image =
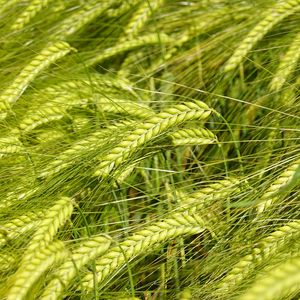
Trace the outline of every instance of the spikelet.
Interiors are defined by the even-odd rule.
[[[63,293],[67,288],[78,272],[80,272],[85,265],[102,255],[109,247],[111,243],[111,239],[103,236],[94,236],[96,237],[91,237],[79,243],[73,251],[71,255],[53,274],[54,278],[46,287],[43,292],[41,299],[46,300],[51,300],[60,299]]]
[[[102,175],[107,175],[115,168],[122,164],[122,163],[142,146],[174,127],[178,126],[183,123],[189,120],[197,120],[195,119],[204,120],[209,116],[211,112],[208,106],[202,102],[198,101],[193,102],[186,102],[185,104],[177,105],[162,112],[140,124],[128,136],[124,138],[122,142],[113,149],[112,149],[110,154],[101,159],[101,162],[98,166],[94,174],[96,176]]]
[[[69,53],[73,49],[67,43],[63,42],[55,42],[57,43],[52,43],[43,49],[40,54],[36,55],[32,61],[26,66],[23,69],[15,79],[4,92],[0,95],[0,120],[6,117],[8,111],[11,107],[19,98],[24,92],[28,86],[44,69],[48,68],[51,64],[64,56]]]
[[[181,236],[199,233],[205,230],[205,224],[201,217],[191,214],[179,213],[175,213],[168,218],[148,226],[142,230],[134,234],[117,246],[109,249],[96,263],[96,279],[99,284],[103,282],[107,277],[112,275],[123,268],[126,262],[150,249],[152,249],[171,239]],[[88,273],[82,280],[81,286],[83,286],[84,290],[89,290],[93,289],[93,275]]]
[[[35,283],[36,283],[46,270],[50,268],[52,265],[57,264],[64,260],[67,255],[64,245],[61,241],[56,241],[48,244],[47,246],[40,249],[36,249],[33,254],[30,261],[28,261],[24,264],[22,264],[18,271],[14,274],[12,282],[13,282],[12,286],[9,291],[6,298],[8,300],[26,300],[29,292],[31,292]]]
[[[279,91],[287,80],[290,75],[292,74],[296,67],[300,57],[300,31],[294,38],[289,47],[287,51],[283,57],[280,61],[280,63],[269,86],[270,91]]]
[[[265,17],[250,31],[246,37],[235,50],[233,54],[230,58],[226,63],[224,67],[224,71],[228,72],[236,68],[245,58],[249,52],[255,45],[259,41],[277,24],[287,17],[295,12],[300,9],[300,0],[287,0],[285,1],[278,1],[270,10],[263,14]]]
[[[35,17],[41,10],[49,4],[49,2],[54,1],[52,0],[32,0],[30,4],[25,8],[15,22],[14,21],[11,27],[11,30],[14,31],[20,30],[24,28],[24,26],[30,23],[31,19]]]

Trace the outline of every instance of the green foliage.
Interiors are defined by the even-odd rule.
[[[300,234],[299,203],[300,169],[299,38],[300,0],[267,1],[217,0],[174,1],[168,0],[86,0],[31,0],[0,1],[0,30],[1,36],[0,59],[0,242],[0,299],[20,300],[25,299],[238,299],[298,299],[300,294]]]

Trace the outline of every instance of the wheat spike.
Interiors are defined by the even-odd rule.
[[[124,99],[127,92],[131,99],[133,95],[135,99],[140,99],[139,95],[135,92],[133,88],[133,84],[127,79],[120,76],[116,77],[91,73],[89,75],[89,79],[66,80],[58,83],[49,85],[41,90],[41,93],[59,96],[60,95],[69,96],[70,98],[74,97],[83,96],[89,98],[94,97],[94,94],[101,95],[102,97],[107,96],[107,98],[114,98],[115,95],[120,95]],[[79,89],[80,93],[77,93]]]
[[[37,226],[37,220],[42,216],[44,212],[38,212],[36,213],[28,213],[20,216],[5,223],[0,225],[0,247],[5,245],[7,241],[10,241],[14,239],[18,238],[23,234],[31,230]]]
[[[23,134],[25,134],[33,130],[39,126],[54,121],[60,120],[67,115],[67,108],[71,106],[66,103],[64,103],[65,97],[60,96],[59,98],[56,98],[54,103],[50,102],[51,103],[45,103],[39,106],[38,108],[34,107],[28,110],[25,117],[19,121],[18,126]],[[67,99],[68,101],[68,96]]]
[[[124,114],[132,117],[141,119],[148,118],[154,114],[153,110],[151,108],[144,104],[126,100],[119,99],[113,100],[115,99],[100,98],[95,101],[97,105],[98,110],[107,113]]]
[[[101,130],[94,132],[90,134],[84,138],[75,142],[67,149],[60,154],[59,154],[57,158],[51,162],[49,164],[42,172],[38,174],[38,177],[43,178],[51,176],[71,166],[80,159],[81,160],[88,153],[92,151],[94,154],[97,150],[97,148],[102,147],[103,139],[107,139],[111,131],[112,130],[124,128],[132,123],[130,122],[120,122]]]
[[[4,157],[10,154],[20,153],[24,153],[25,149],[23,145],[17,136],[8,136],[6,137],[1,137],[0,140],[0,158]]]
[[[0,16],[7,10],[11,9],[11,7],[15,6],[13,5],[17,5],[21,2],[23,1],[19,0],[14,0],[6,1],[8,0],[4,0],[0,2]]]
[[[10,270],[16,263],[16,257],[11,254],[8,254],[0,253],[0,258],[1,272],[6,272]]]
[[[225,198],[231,194],[240,191],[239,186],[241,182],[239,179],[231,178],[227,178],[211,183],[204,187],[202,187],[193,192],[188,193],[184,190],[176,190],[175,195],[168,193],[170,198],[177,202],[179,207],[185,209],[188,207],[193,207],[194,203],[196,208],[201,206],[205,207],[205,204],[220,198]]]
[[[66,18],[60,23],[56,27],[53,34],[50,37],[54,39],[65,40],[70,36],[74,34],[94,19],[99,16],[103,13],[113,4],[114,0],[108,0],[100,3],[97,1],[91,0],[93,1],[85,1],[82,6],[79,10],[74,12],[70,17]]]
[[[210,184],[209,185],[189,194],[184,193],[179,196],[179,205],[178,209],[183,211],[187,209],[193,212],[199,211],[199,210],[208,206],[216,200],[225,198],[236,192],[240,191],[239,185],[241,180],[233,178],[225,178],[227,179],[220,180]]]
[[[24,189],[24,187],[20,187],[20,189],[17,189],[11,192],[7,193],[5,198],[0,202],[0,211],[2,210],[4,211],[11,206],[12,206],[23,201],[24,201],[32,196],[37,190],[37,188],[29,189]]]

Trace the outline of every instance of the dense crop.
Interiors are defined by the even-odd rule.
[[[269,1],[263,0],[206,0],[184,1],[162,0],[56,0],[0,0],[0,299],[16,300],[27,299],[230,299],[249,300],[298,299],[300,295],[300,193],[300,107],[299,98],[300,0]]]

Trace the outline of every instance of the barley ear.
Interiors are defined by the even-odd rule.
[[[7,10],[11,9],[13,6],[18,4],[18,2],[23,2],[20,0],[9,0],[11,1],[3,0],[5,1],[0,1],[0,16]]]
[[[3,224],[1,224],[0,237],[0,247],[4,246],[8,241],[11,241],[15,239],[20,238],[21,235],[28,232],[37,227],[38,222],[36,221],[43,216],[44,212],[39,212],[35,213],[31,212],[26,214],[22,215]]]
[[[55,31],[50,37],[54,39],[65,40],[70,36],[74,34],[98,16],[104,12],[112,5],[113,1],[108,0],[100,3],[93,1],[85,1],[80,9],[72,14],[70,17],[66,18],[60,23],[56,26]]]
[[[297,241],[300,237],[300,221],[294,221],[290,222],[279,228],[268,236],[257,243],[257,246],[252,249],[250,254],[243,257],[221,281],[216,292],[218,294],[223,295],[224,293],[240,284],[245,277],[253,271],[256,266],[264,262],[268,261],[269,258],[276,253],[280,253],[281,250],[291,241]]]
[[[294,38],[287,51],[283,57],[280,61],[280,63],[269,86],[270,91],[279,91],[283,86],[286,81],[296,68],[300,57],[300,31]]]
[[[8,136],[4,137],[1,137],[0,140],[0,158],[4,157],[10,154],[17,154],[24,153],[25,151],[25,149],[23,145],[17,136]]]
[[[52,241],[58,230],[70,217],[72,213],[73,209],[73,204],[71,199],[67,197],[62,197],[46,212],[44,218],[40,222],[38,228],[32,237],[21,261],[29,261],[34,252],[38,249],[44,248],[48,244]]]
[[[75,163],[82,159],[82,157],[91,151],[96,151],[103,144],[101,143],[111,131],[111,130],[123,128],[129,125],[132,122],[119,122],[114,125],[98,131],[96,131],[86,136],[86,137],[75,142],[60,154],[52,161],[48,165],[43,171],[38,174],[38,178],[44,178],[52,176],[58,173],[71,166]]]
[[[29,292],[31,291],[34,285],[43,274],[48,269],[53,265],[59,263],[64,260],[67,255],[64,245],[61,241],[56,241],[51,243],[50,243],[44,248],[40,248],[35,250],[30,260],[23,263],[19,269],[14,275],[12,286],[9,291],[7,295],[7,300],[26,300]]]
[[[45,7],[53,0],[32,0],[30,4],[26,7],[14,23],[12,25],[10,30],[15,31],[23,29],[30,21],[33,18]]]
[[[256,299],[265,300],[292,299],[300,290],[300,257],[295,257],[279,265],[264,272],[264,274],[257,279],[250,288],[239,297],[238,300],[258,300]]]
[[[63,100],[66,97],[57,97],[54,103],[48,102],[50,103],[41,104],[39,108],[33,107],[32,109],[28,109],[25,118],[21,119],[18,125],[23,134],[26,134],[38,127],[44,124],[62,119],[67,113],[66,109],[67,105],[63,103],[64,102],[59,100]]]
[[[8,111],[24,92],[30,83],[37,77],[39,73],[47,68],[53,63],[64,56],[69,53],[73,49],[67,43],[63,42],[55,42],[57,43],[52,43],[46,47],[37,55],[34,58],[28,65],[26,65],[20,73],[8,87],[0,96],[0,120],[6,117]]]
[[[280,175],[269,187],[262,196],[260,201],[257,206],[257,213],[260,214],[266,211],[273,203],[277,201],[280,193],[282,189],[283,189],[291,183],[294,179],[294,177],[298,171],[299,169],[300,161],[299,159],[294,162],[280,174]],[[299,180],[297,175],[296,181],[297,180]]]
[[[8,271],[15,266],[17,260],[15,256],[11,254],[0,253],[0,258],[1,272],[6,272]]]
[[[245,58],[249,52],[255,45],[258,42],[277,24],[287,17],[291,15],[295,12],[300,9],[300,0],[287,0],[285,1],[280,1],[274,4],[274,7],[273,7],[265,13],[262,13],[265,17],[250,31],[246,37],[235,50],[233,54],[230,58],[226,63],[224,67],[224,71],[228,72],[235,69]]]
[[[115,148],[111,150],[109,154],[102,158],[94,174],[96,176],[102,175],[103,176],[107,176],[114,169],[119,166],[142,146],[174,127],[178,126],[186,121],[199,119],[200,120],[206,119],[210,115],[211,111],[207,105],[200,101],[196,101],[194,102],[187,102],[183,104],[176,105],[150,118],[143,123],[137,124],[137,128],[131,132],[128,136],[125,136],[122,142],[118,144]]]
[[[83,267],[87,264],[100,256],[107,251],[111,243],[111,239],[103,236],[98,236],[94,237],[91,237],[77,244],[75,248],[70,256],[53,274],[54,280],[53,278],[45,288],[41,297],[41,299],[46,300],[53,300],[60,299],[62,295],[66,290],[78,272],[81,272]]]
[[[155,0],[150,2],[146,1],[142,1],[136,12],[133,15],[124,30],[124,40],[127,39],[131,39],[137,36],[138,33],[154,12],[163,4],[165,0]]]
[[[163,243],[180,236],[196,234],[205,230],[205,224],[201,217],[197,215],[181,213],[174,213],[168,218],[144,227],[144,229],[135,233],[127,239],[120,243],[118,246],[108,249],[107,253],[103,255],[100,259],[96,261],[96,279],[99,284],[103,282],[108,276],[112,276],[117,272],[124,268],[126,264],[126,262],[131,260],[136,256],[163,244]],[[85,291],[93,289],[93,284],[94,276],[91,274],[87,274],[82,280],[82,285]]]
[[[86,63],[87,66],[92,66],[100,63],[107,59],[119,54],[138,48],[146,46],[155,45],[159,45],[162,43],[167,44],[173,42],[174,42],[174,40],[166,35],[166,34],[161,33],[158,38],[158,34],[152,34],[152,33],[147,35],[135,38],[135,39],[127,41],[125,41],[113,47],[104,49],[100,54],[89,60]]]
[[[212,144],[216,142],[216,138],[214,134],[210,131],[208,129],[202,128],[195,128],[191,129],[183,129],[175,131],[169,135],[172,139],[172,143],[176,146],[189,145],[199,145]]]

